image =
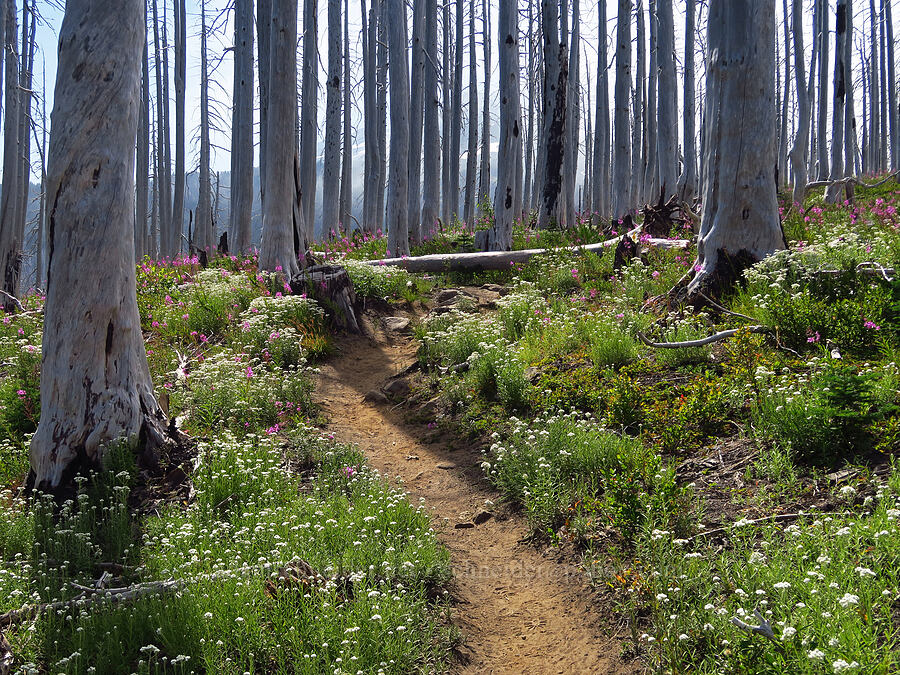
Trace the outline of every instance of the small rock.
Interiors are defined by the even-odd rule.
[[[459,291],[452,289],[444,289],[437,294],[435,298],[436,302],[440,305],[446,305],[455,302],[459,295]]]
[[[383,318],[383,324],[388,331],[400,332],[407,330],[410,324],[410,320],[407,318],[399,316],[389,316]]]
[[[417,455],[408,455],[406,458],[407,461],[414,460],[418,460],[421,458]]]
[[[504,287],[497,284],[485,284],[480,287],[487,291],[494,292],[500,294],[505,290]]]
[[[442,469],[448,470],[456,468],[456,464],[452,462],[441,462],[436,465],[437,468]]]
[[[389,383],[384,386],[383,391],[388,397],[399,398],[405,397],[410,392],[411,388],[409,382],[404,378],[399,378],[390,381]]]
[[[493,515],[490,511],[482,510],[477,513],[473,519],[473,522],[477,525],[483,524],[489,520]]]
[[[475,527],[475,524],[471,522],[463,522],[455,524],[455,529],[470,529]]]
[[[382,392],[378,390],[371,390],[365,395],[364,400],[367,402],[381,404],[385,404],[389,402],[387,396]]]

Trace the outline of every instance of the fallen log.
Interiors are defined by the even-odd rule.
[[[414,257],[392,258],[362,261],[372,266],[390,266],[399,267],[413,273],[435,273],[455,271],[482,271],[507,269],[514,265],[527,263],[535,256],[554,251],[578,253],[585,252],[601,251],[618,245],[625,235],[621,235],[612,239],[592,244],[554,249],[529,249],[514,251],[484,252],[449,254],[434,254]],[[676,249],[686,248],[692,243],[688,240],[675,240],[656,238],[645,238],[638,243],[647,248]],[[640,230],[636,228],[626,235],[636,240],[640,235]]]
[[[772,331],[767,326],[756,325],[752,326],[747,326],[735,329],[730,329],[719,332],[704,338],[690,341],[657,343],[650,340],[639,330],[638,335],[639,339],[646,345],[658,349],[680,349],[700,347],[732,337],[743,331],[761,334],[769,333]]]
[[[315,265],[302,270],[299,275],[292,278],[289,284],[294,294],[305,293],[319,302],[331,316],[337,327],[358,334],[360,330],[356,309],[356,295],[350,278],[345,269],[335,265]]]

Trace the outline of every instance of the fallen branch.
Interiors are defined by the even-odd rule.
[[[845,185],[849,184],[868,189],[878,187],[896,178],[900,175],[900,170],[890,174],[884,178],[874,183],[870,184],[865,183],[856,178],[851,176],[833,180],[824,180],[812,182],[807,184],[806,189],[809,190],[821,187],[829,187],[833,185],[843,184]]]
[[[19,300],[13,295],[9,293],[4,290],[0,289],[0,293],[5,299],[11,303],[17,308],[19,312],[26,312],[25,308]]]
[[[755,525],[767,522],[781,522],[795,520],[798,518],[806,516],[847,516],[853,513],[845,511],[843,512],[827,512],[779,514],[765,517],[754,520],[744,521],[741,526],[751,525]],[[730,531],[735,525],[730,525],[700,532],[688,538],[689,541],[701,537],[714,535]]]
[[[663,349],[677,349],[701,347],[733,336],[743,331],[747,331],[751,333],[770,333],[772,330],[765,326],[755,325],[734,329],[730,329],[719,332],[705,338],[690,341],[655,343],[648,339],[642,332],[638,331],[638,337],[644,344],[654,348]]]
[[[755,321],[757,319],[742,314],[731,311],[716,302],[701,291],[697,294],[706,301],[711,307],[724,314],[751,321]]]
[[[768,620],[764,618],[758,609],[754,609],[754,615],[759,622],[759,626],[753,626],[736,617],[731,618],[731,623],[737,627],[748,632],[759,634],[773,642],[778,650],[784,653],[784,647],[778,641],[774,633]]]

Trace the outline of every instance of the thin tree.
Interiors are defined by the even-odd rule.
[[[424,36],[426,57],[424,67],[424,115],[423,138],[424,151],[423,156],[423,204],[420,222],[422,239],[429,237],[433,232],[438,218],[440,205],[441,151],[440,144],[440,103],[438,89],[439,75],[438,71],[437,34],[437,0],[425,0],[425,19]]]
[[[464,40],[464,0],[455,0],[455,36],[454,49],[453,82],[451,104],[450,155],[450,217],[455,220],[459,218],[460,187],[460,156],[462,121],[462,84]]]
[[[31,484],[44,491],[68,487],[73,476],[85,468],[101,468],[105,451],[117,441],[126,441],[139,450],[146,464],[155,464],[155,450],[165,439],[166,419],[155,398],[143,340],[137,303],[133,246],[134,152],[140,105],[141,58],[144,36],[142,0],[68,0],[59,38],[59,56],[49,154],[48,180],[50,193],[49,270],[42,353],[40,423],[31,443]]]
[[[201,251],[211,253],[216,244],[214,227],[211,210],[210,154],[209,89],[209,80],[207,46],[206,0],[201,0],[201,76],[200,99],[201,109],[200,144],[198,201],[195,227],[194,246]]]
[[[782,0],[783,6],[783,12],[784,76],[784,87],[781,102],[781,113],[779,117],[780,122],[778,144],[778,170],[780,187],[788,184],[789,178],[787,167],[788,149],[788,114],[791,96],[790,75],[790,36],[787,0]]]
[[[580,26],[581,22],[579,0],[572,0],[572,28],[570,38],[568,66],[566,128],[568,135],[568,149],[564,157],[564,166],[565,174],[564,187],[566,195],[566,223],[570,226],[574,226],[576,222],[576,206],[575,191],[578,168],[578,149],[580,145],[580,62],[581,40]]]
[[[500,132],[498,158],[498,176],[494,199],[495,222],[488,233],[488,250],[510,250],[512,243],[512,226],[516,216],[516,191],[521,189],[521,184],[517,179],[515,158],[521,155],[521,120],[519,70],[519,45],[517,0],[500,0],[498,19],[498,46],[500,97]]]
[[[2,290],[13,296],[19,296],[23,256],[23,238],[19,233],[20,182],[28,178],[19,175],[20,167],[18,145],[19,139],[18,132],[21,99],[19,84],[19,56],[17,42],[17,21],[15,0],[6,0],[3,8],[6,18],[4,48],[5,110],[3,130],[3,183],[0,195],[0,263],[2,267]],[[9,311],[15,304],[5,296],[1,305]]]
[[[844,115],[845,111],[844,98],[846,93],[845,64],[847,33],[847,0],[838,0],[836,10],[836,26],[833,105],[832,106],[831,162],[830,180],[835,181],[844,176]],[[826,202],[835,203],[838,199],[843,186],[833,182],[826,190]]]
[[[322,219],[323,235],[327,237],[334,236],[340,229],[340,186],[339,179],[341,123],[341,39],[341,0],[327,0],[328,34],[328,68],[326,88],[325,134],[322,185]]]
[[[900,165],[900,148],[897,143],[900,139],[900,130],[898,126],[900,122],[898,109],[896,68],[895,63],[895,51],[892,18],[892,11],[891,0],[882,0],[881,5],[886,29],[888,86],[889,116],[890,158],[890,166],[892,171],[896,171]]]
[[[417,244],[422,241],[421,214],[421,193],[423,130],[425,95],[424,83],[426,54],[424,38],[425,20],[425,0],[413,0],[412,67],[410,77],[410,107],[409,118],[410,134],[408,204],[408,225],[410,241]]]
[[[478,105],[477,65],[475,35],[475,0],[470,0],[469,35],[469,58],[468,79],[469,91],[467,133],[467,159],[466,163],[464,208],[463,212],[466,225],[471,230],[474,226],[475,206],[477,185],[478,147],[478,118],[480,113]]]
[[[442,14],[443,27],[442,34],[442,64],[441,75],[442,93],[441,97],[442,115],[442,186],[441,219],[443,223],[449,225],[452,211],[451,207],[452,203],[451,192],[452,187],[451,178],[451,111],[452,105],[451,98],[452,82],[451,59],[451,33],[450,4],[449,0],[444,0]]]
[[[185,186],[185,102],[186,70],[186,13],[185,0],[175,0],[175,70],[174,75],[176,128],[175,155],[175,179],[172,212],[172,225],[174,237],[172,251],[173,256],[182,250]]]
[[[631,127],[632,151],[631,149],[632,175],[629,187],[630,191],[629,203],[636,204],[644,198],[644,183],[645,167],[651,155],[647,146],[652,142],[654,158],[656,149],[655,131],[652,136],[648,132],[649,128],[648,119],[650,109],[647,103],[646,25],[642,0],[635,0],[635,66],[633,76],[634,83],[632,90],[633,123]],[[656,81],[655,51],[652,56],[654,60],[651,64],[651,86],[655,97]],[[650,17],[651,29],[655,22],[655,6],[651,0],[650,7]],[[655,114],[653,130],[655,130]]]
[[[592,185],[593,191],[593,208],[597,218],[595,224],[609,216],[610,138],[609,119],[608,64],[606,26],[606,0],[598,0],[598,58],[599,68],[596,93],[596,114],[594,128],[593,177]]]
[[[342,159],[340,205],[339,213],[342,230],[347,233],[351,232],[353,184],[353,171],[352,167],[353,147],[353,134],[351,114],[350,54],[349,29],[349,0],[344,0],[344,49],[343,62],[344,66],[343,89],[343,120]]]
[[[794,47],[794,69],[796,81],[798,126],[790,156],[794,183],[792,197],[793,204],[802,204],[805,198],[806,188],[808,182],[807,159],[811,111],[809,90],[814,82],[815,52],[811,63],[809,84],[807,83],[804,59],[803,11],[802,0],[792,0],[792,23]]]
[[[252,0],[235,0],[234,9],[235,16],[233,104],[231,138],[231,177],[230,220],[228,238],[229,249],[233,252],[239,254],[248,252],[252,244],[251,218],[253,195],[253,59]]]
[[[696,96],[694,54],[695,10],[695,0],[686,0],[685,7],[685,45],[684,68],[684,120],[682,144],[684,161],[681,175],[679,176],[677,193],[682,201],[690,203],[697,194],[697,180],[696,129],[695,125],[696,111]]]
[[[491,38],[489,6],[487,0],[482,0],[483,75],[484,79],[483,94],[481,152],[478,193],[476,208],[481,212],[481,207],[487,203],[490,198],[489,194],[491,174],[491,165],[490,161],[491,145],[490,89],[491,85]],[[526,158],[526,174],[530,175],[530,158]]]
[[[630,114],[628,102],[631,76],[631,41],[630,18],[632,5],[630,0],[618,0],[616,51],[616,73],[614,99],[614,142],[612,188],[612,218],[621,218],[631,210],[630,189],[631,175]]]
[[[134,234],[135,257],[138,261],[149,252],[147,229],[148,223],[147,219],[148,211],[150,163],[150,98],[149,69],[149,47],[145,32],[145,36],[141,63],[142,67],[141,81],[140,114],[138,130],[136,160],[137,164],[136,173],[135,227]],[[146,26],[148,15],[146,0],[144,0],[144,25]]]
[[[538,214],[538,227],[567,226],[566,219],[564,185],[564,157],[568,143],[566,128],[567,86],[568,71],[566,45],[560,38],[559,23],[560,10],[558,0],[542,0],[542,21],[544,36],[544,62],[543,107],[544,113],[543,128],[544,142],[539,160],[544,166]]]
[[[672,0],[657,0],[659,84],[657,146],[660,189],[667,198],[677,190],[678,167],[678,157],[677,88],[674,52],[674,22]]]
[[[644,119],[646,150],[644,154],[643,199],[650,200],[657,198],[660,190],[658,153],[659,75],[659,25],[657,11],[656,0],[649,0],[649,69],[647,103]]]
[[[707,75],[706,79],[703,204],[695,272],[687,287],[689,297],[702,292],[714,292],[734,282],[745,268],[785,246],[778,210],[775,176],[777,127],[774,85],[776,63],[774,58],[775,26],[775,0],[709,0]]]
[[[318,61],[317,0],[304,0],[303,37],[303,74],[300,117],[300,148],[299,152],[300,182],[302,193],[301,207],[305,229],[305,238],[311,242],[314,236],[316,184],[317,186],[316,162],[318,134],[317,123],[318,95]]]
[[[819,23],[817,35],[819,59],[819,71],[817,125],[816,131],[818,163],[816,176],[818,180],[825,180],[829,174],[829,165],[827,137],[828,90],[829,25],[827,0],[815,0],[818,6]]]

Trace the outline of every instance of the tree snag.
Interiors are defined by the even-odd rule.
[[[41,489],[59,491],[79,469],[101,466],[106,447],[121,440],[140,445],[146,463],[154,463],[156,449],[166,438],[166,418],[156,400],[144,348],[137,305],[133,250],[134,196],[134,148],[139,114],[141,66],[144,32],[142,0],[68,0],[59,38],[59,56],[49,153],[49,264],[41,375],[41,419],[31,445],[31,484]]]

